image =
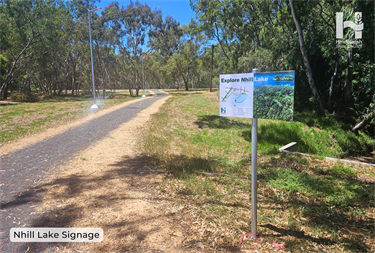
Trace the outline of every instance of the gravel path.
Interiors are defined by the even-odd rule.
[[[30,227],[35,217],[32,216],[33,207],[38,204],[42,197],[36,187],[44,178],[48,177],[48,173],[52,173],[63,165],[67,164],[74,155],[87,148],[94,143],[104,138],[111,131],[134,117],[141,111],[147,108],[166,94],[153,89],[156,96],[141,100],[70,129],[58,135],[40,142],[36,144],[0,157],[0,185],[1,189],[0,194],[0,252],[24,252],[28,250],[23,243],[11,243],[9,240],[9,232],[11,227]]]

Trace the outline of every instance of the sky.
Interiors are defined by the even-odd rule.
[[[195,18],[195,14],[189,5],[190,1],[188,0],[139,0],[139,2],[143,4],[147,3],[152,10],[155,7],[160,8],[164,18],[168,15],[173,17],[176,20],[180,22],[180,25],[185,24],[189,24],[191,18]],[[96,1],[96,6],[101,7],[103,10],[107,6],[115,0],[101,0],[100,3]],[[120,6],[127,6],[130,2],[130,0],[117,0]]]

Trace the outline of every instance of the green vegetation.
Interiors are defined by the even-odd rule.
[[[41,99],[36,94],[32,93],[19,93],[14,92],[11,96],[11,100],[14,102],[37,102]]]
[[[316,110],[337,115],[344,121],[350,124],[353,132],[363,131],[373,136],[375,119],[374,68],[373,26],[369,25],[374,23],[374,1],[310,1],[306,3],[299,1],[213,1],[191,0],[190,6],[196,14],[189,24],[181,24],[172,17],[163,15],[161,10],[152,9],[148,4],[138,2],[122,3],[110,2],[99,12],[91,12],[91,23],[94,40],[94,67],[97,71],[95,83],[102,99],[104,90],[128,89],[131,96],[137,97],[143,85],[143,76],[148,87],[182,89],[207,88],[211,78],[211,63],[213,57],[212,75],[214,88],[219,85],[219,74],[246,73],[256,67],[261,72],[295,70],[294,74],[280,74],[274,77],[274,81],[295,81],[295,111]],[[96,9],[97,0],[91,2],[50,0],[46,1],[18,1],[4,0],[0,6],[1,40],[0,69],[0,100],[6,100],[9,93],[16,92],[28,94],[35,91],[48,96],[65,93],[77,94],[77,89],[89,95],[91,88],[91,72],[89,44],[87,32],[88,19],[87,10]],[[361,46],[355,47],[350,43],[336,44],[336,12],[343,12],[343,20],[363,23],[366,28],[361,31]],[[264,99],[259,103],[271,103],[258,113],[262,116],[273,112],[285,119],[291,119],[291,112],[282,101],[276,98],[268,102]],[[354,37],[354,29],[344,29],[343,42]],[[362,16],[354,16],[355,10],[361,10]],[[20,98],[16,101],[30,101],[28,97]],[[217,41],[217,45],[210,45],[210,41]]]
[[[257,118],[276,119],[289,121],[293,119],[294,91],[294,87],[286,85],[278,85],[272,86],[270,85],[260,86],[261,87],[254,88],[253,105],[254,103],[254,117]]]
[[[375,246],[372,236],[375,231],[372,225],[374,216],[374,203],[370,200],[375,198],[373,183],[375,170],[372,166],[352,165],[348,166],[341,163],[332,163],[321,159],[290,154],[279,154],[276,149],[289,142],[297,141],[300,149],[310,153],[325,156],[333,155],[344,156],[349,153],[357,154],[374,145],[374,141],[362,133],[360,136],[351,135],[336,126],[340,125],[345,128],[345,124],[329,116],[319,117],[315,114],[298,113],[295,117],[303,122],[290,122],[259,119],[258,148],[260,155],[258,161],[258,231],[265,241],[244,241],[243,249],[253,250],[260,247],[264,249],[272,242],[285,245],[289,251],[294,252],[315,250],[333,252],[371,251]],[[204,242],[216,237],[225,242],[227,238],[232,243],[236,244],[244,232],[250,232],[251,194],[251,142],[250,138],[251,119],[218,117],[218,93],[201,92],[170,92],[174,96],[166,102],[158,113],[154,115],[143,137],[143,152],[151,166],[156,166],[168,175],[163,182],[155,186],[167,200],[175,199],[179,206],[190,206],[181,210],[181,215],[188,214],[198,217],[197,221],[202,220],[196,227],[200,231],[205,223],[209,233],[198,233]]]
[[[287,75],[283,76],[281,75],[278,75],[274,76],[273,80],[276,81],[292,81],[294,80],[293,75]]]
[[[261,72],[266,72],[290,70],[295,70],[295,111],[311,110],[327,111],[340,117],[344,121],[350,124],[351,128],[363,130],[368,134],[374,135],[375,115],[374,70],[374,51],[373,42],[374,26],[362,30],[361,41],[363,45],[359,47],[355,47],[350,43],[340,46],[336,46],[336,12],[343,12],[343,20],[354,22],[363,22],[364,26],[374,23],[374,1],[367,0],[361,1],[288,1],[210,1],[192,0],[191,4],[195,12],[201,28],[213,38],[219,42],[215,49],[215,63],[213,71],[213,76],[232,73],[248,73],[251,69],[256,68]],[[344,29],[344,36],[342,41],[348,42],[355,37],[355,29]],[[291,76],[284,76],[279,75],[274,80],[291,80]],[[354,15],[357,10],[361,10],[361,17]]]
[[[115,99],[97,100],[98,105],[100,105],[100,108],[94,111],[89,109],[93,102],[92,98],[87,98],[79,96],[65,95],[44,97],[42,102],[30,103],[8,104],[1,104],[0,109],[0,143],[14,140],[49,128],[57,125],[64,124],[70,121],[80,118],[98,111],[136,98],[129,96],[129,92],[121,91],[116,94]],[[40,96],[38,99],[42,99]]]

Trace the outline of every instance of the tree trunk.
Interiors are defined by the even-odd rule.
[[[105,78],[104,71],[104,61],[102,61],[102,67],[101,65],[102,72],[101,70],[102,76],[102,81],[101,79],[102,86],[103,95],[102,93],[102,99],[105,99],[106,93],[106,91],[104,79]]]
[[[68,93],[69,76],[69,65],[67,62],[66,67],[66,73],[67,71],[65,80],[64,84],[65,82],[65,88],[64,86],[65,90],[65,95],[69,94]]]
[[[34,39],[34,37],[31,37],[28,41],[27,43],[15,59],[9,68],[5,77],[4,82],[2,82],[0,89],[0,99],[7,99],[8,94],[7,93],[9,85],[12,81],[14,77],[13,78],[13,73],[15,69],[16,69],[19,62],[23,59],[22,57],[24,53],[29,47],[32,43]]]
[[[317,101],[319,108],[324,111],[324,106],[321,99],[320,95],[313,78],[313,72],[310,65],[308,57],[307,51],[304,45],[304,39],[302,29],[297,16],[295,12],[293,1],[294,0],[289,0],[291,10],[294,22],[295,22],[296,27],[298,34],[300,46],[300,48],[304,61],[304,63],[306,67],[306,72],[308,80],[309,85],[313,94]]]
[[[182,77],[185,85],[185,90],[188,91],[188,81],[186,77],[184,75],[182,71],[176,61],[176,66]]]
[[[348,102],[350,102],[352,98],[352,67],[351,65],[353,49],[351,47],[348,51],[348,56],[347,61],[348,65],[346,71],[346,78],[343,94],[344,99]]]
[[[375,118],[375,111],[373,111],[369,113],[365,116],[365,119],[355,125],[352,129],[352,131],[358,133],[359,130],[362,129],[371,122],[372,119]]]
[[[0,95],[2,95],[2,99],[5,100],[7,99],[8,95],[8,85],[5,85],[2,90],[2,94]]]
[[[334,82],[337,76],[339,61],[338,50],[336,47],[336,58],[335,69],[333,74],[331,80],[329,91],[328,106],[331,111],[333,110],[332,105],[332,100],[331,102],[332,97],[333,87]]]
[[[74,93],[76,85],[76,80],[75,76],[76,72],[76,65],[73,61],[72,74],[72,95],[74,95]]]

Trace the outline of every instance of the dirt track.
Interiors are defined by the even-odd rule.
[[[158,201],[149,189],[150,183],[158,183],[162,175],[143,164],[137,151],[137,137],[152,113],[155,113],[167,97],[156,91],[160,95],[143,99],[69,129],[59,134],[36,143],[1,156],[1,217],[0,252],[7,252],[68,252],[75,251],[92,252],[96,251],[109,252],[143,252],[152,251],[167,252],[182,251],[178,246],[183,240],[184,222],[180,221],[181,225],[175,226],[176,221],[172,221],[175,210],[168,208],[168,203]],[[73,243],[69,244],[43,243],[10,243],[9,238],[9,230],[13,227],[101,227],[104,231],[104,241],[100,243]]]

